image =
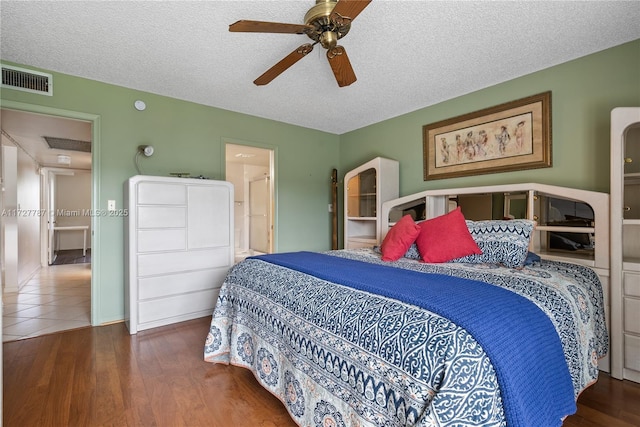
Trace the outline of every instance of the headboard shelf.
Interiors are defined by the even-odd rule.
[[[583,233],[595,233],[595,227],[575,227],[565,226],[567,227],[559,226],[545,226],[539,225],[535,228],[540,231],[551,231],[560,232]]]

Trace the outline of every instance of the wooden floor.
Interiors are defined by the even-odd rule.
[[[3,423],[4,427],[23,426],[134,426],[283,427],[294,426],[282,403],[261,387],[249,371],[241,368],[211,364],[203,361],[203,348],[210,318],[204,318],[147,331],[130,336],[123,323],[94,328],[86,328],[18,341],[5,343],[3,348],[4,364],[4,392]],[[566,420],[563,427],[595,427],[640,426],[640,385],[626,381],[619,381],[602,374],[598,382],[581,395],[577,413]]]

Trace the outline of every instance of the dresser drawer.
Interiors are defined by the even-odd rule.
[[[635,336],[626,334],[625,335],[624,343],[625,341],[624,350],[625,355],[624,360],[624,368],[640,371],[640,337]]]
[[[139,253],[152,252],[186,250],[186,231],[183,227],[182,229],[138,230],[137,237],[137,250]]]
[[[138,277],[151,276],[156,276],[174,273],[209,269],[233,265],[229,249],[224,247],[214,249],[193,251],[139,254],[137,261],[137,267]]]
[[[206,270],[175,274],[170,274],[159,276],[138,279],[138,296],[140,301],[183,293],[188,293],[216,288],[220,288],[229,269],[226,265],[224,268]]]
[[[623,283],[624,295],[629,296],[640,297],[640,273],[624,271],[623,274]]]
[[[186,204],[187,198],[187,190],[185,186],[181,184],[164,183],[156,182],[144,182],[144,181],[137,184],[137,203],[141,205],[152,204],[167,204],[182,205]]]
[[[633,333],[640,334],[640,299],[625,297],[624,300],[624,331]]]
[[[213,311],[219,290],[217,288],[204,291],[180,295],[147,301],[138,302],[138,322],[141,324],[159,321],[167,321],[173,317],[181,316],[186,317],[193,313],[207,312],[209,314]]]
[[[186,207],[163,206],[142,206],[138,208],[137,226],[139,229],[158,228],[182,228],[187,226],[187,211]]]

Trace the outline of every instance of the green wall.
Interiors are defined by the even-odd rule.
[[[98,172],[97,207],[105,209],[107,199],[114,199],[122,207],[123,183],[136,172],[133,160],[138,144],[153,144],[156,150],[152,158],[140,160],[145,174],[167,175],[171,172],[185,172],[221,179],[224,173],[223,140],[242,141],[276,150],[276,185],[277,189],[276,248],[280,252],[298,250],[325,250],[331,247],[330,217],[326,209],[331,197],[329,177],[332,168],[339,168],[340,182],[347,171],[377,156],[393,158],[400,161],[400,194],[404,195],[428,189],[524,182],[539,182],[607,192],[609,187],[609,113],[613,107],[640,105],[640,39],[632,42],[506,82],[344,134],[339,136],[62,74],[54,73],[54,97],[2,89],[0,100],[24,104],[35,110],[60,109],[98,116],[100,127],[97,131],[99,164],[93,166]],[[423,182],[422,144],[422,126],[431,123],[549,90],[552,91],[552,168],[538,169]],[[94,323],[99,324],[122,319],[124,297],[123,218],[99,218],[94,244],[100,267],[94,280]],[[134,110],[133,101],[141,98],[148,104],[144,113]]]
[[[106,209],[107,199],[115,199],[118,207],[123,207],[123,185],[128,178],[136,174],[134,156],[139,145],[152,144],[156,150],[153,157],[139,159],[144,174],[166,176],[173,172],[188,172],[193,176],[201,175],[215,179],[224,179],[223,141],[244,142],[276,150],[276,195],[277,201],[275,247],[280,252],[299,250],[319,251],[331,249],[331,219],[327,208],[331,200],[330,178],[332,169],[339,166],[339,136],[309,129],[89,80],[53,72],[54,95],[50,97],[2,88],[0,99],[3,106],[55,114],[60,110],[84,113],[71,116],[93,115],[100,117],[96,140],[98,164],[94,164],[94,170],[98,175],[97,208]],[[94,267],[93,324],[100,324],[122,319],[124,315],[124,218],[99,217],[94,238]],[[132,107],[136,99],[144,99],[148,108],[140,113]]]
[[[640,40],[625,44],[518,78],[503,83],[341,135],[340,140],[340,176],[354,167],[377,156],[392,158],[400,161],[400,196],[432,189],[512,183],[537,182],[607,192],[609,188],[609,126],[611,109],[620,106],[640,106]],[[422,128],[425,125],[547,91],[552,91],[552,168],[547,168],[428,181],[423,181]]]

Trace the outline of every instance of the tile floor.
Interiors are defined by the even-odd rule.
[[[3,298],[3,315],[2,332],[3,342],[29,338],[68,329],[90,326],[90,307],[91,263],[54,266],[43,268],[31,278],[19,293],[4,293]]]

